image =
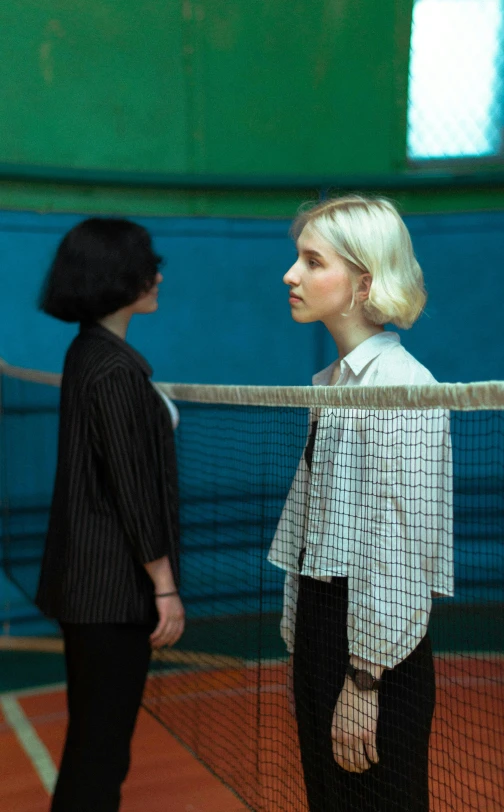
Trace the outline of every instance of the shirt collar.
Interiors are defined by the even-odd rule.
[[[367,365],[391,345],[400,343],[400,337],[396,332],[384,331],[365,340],[340,361],[342,371],[345,364],[349,367],[355,376],[359,375]],[[328,385],[335,365],[337,360],[328,367],[316,374],[313,378],[313,385]]]
[[[129,344],[124,340],[103,326],[98,324],[90,326],[81,327],[80,334],[85,335],[95,336],[110,342],[116,346],[120,351],[123,354],[135,363],[148,377],[152,376],[153,370],[144,357]]]

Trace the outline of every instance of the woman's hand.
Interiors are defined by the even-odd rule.
[[[159,648],[165,645],[173,646],[179,640],[183,633],[185,625],[185,614],[183,605],[177,593],[168,597],[156,597],[155,600],[159,618],[157,626],[150,636],[150,641],[153,648]]]
[[[145,569],[153,582],[156,607],[158,614],[158,624],[150,637],[150,641],[153,648],[159,648],[165,645],[173,646],[182,636],[185,625],[185,614],[183,606],[177,591],[168,557],[164,557],[144,564]]]
[[[334,710],[331,732],[334,758],[340,767],[350,772],[361,773],[369,769],[372,763],[378,763],[379,759],[376,746],[376,736],[379,707],[379,701],[378,692],[374,690],[360,691],[348,675]]]

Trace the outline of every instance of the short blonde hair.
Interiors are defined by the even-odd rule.
[[[377,324],[392,323],[403,329],[410,328],[423,311],[427,297],[424,286],[423,273],[415,257],[409,232],[394,205],[386,199],[375,199],[352,195],[327,200],[299,213],[291,226],[291,234],[296,241],[306,226],[314,230],[332,245],[336,253],[361,272],[369,272],[372,280],[368,299],[364,303],[364,311],[371,322]]]

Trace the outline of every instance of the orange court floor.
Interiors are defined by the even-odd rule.
[[[49,812],[49,787],[54,780],[61,753],[66,724],[66,703],[63,685],[54,688],[36,689],[0,695],[0,812]],[[132,759],[130,772],[124,786],[121,812],[243,812],[247,807],[185,749],[166,729],[142,708],[140,712],[132,746]]]
[[[431,743],[431,812],[501,812],[504,808],[504,726],[504,658],[500,655],[436,656],[437,701]],[[247,686],[256,685],[256,668],[230,668],[231,658],[224,658],[219,668],[184,675],[183,684],[177,670],[159,673],[148,681],[144,702],[162,719],[163,713],[176,733],[198,712],[211,727],[211,736],[204,739],[203,754],[217,758],[223,736],[228,736],[225,758],[242,765],[242,771],[231,773],[230,785],[249,786],[243,759],[237,758],[246,744],[240,724],[219,730],[219,720],[261,720],[258,729],[259,756],[270,792],[266,807],[271,812],[278,808],[272,798],[277,790],[292,803],[292,787],[299,784],[299,765],[293,756],[292,717],[288,710],[285,692],[278,692],[278,685],[285,685],[285,663],[261,667],[261,715],[258,711],[257,690],[247,691]],[[17,689],[0,694],[0,812],[48,812],[50,789],[54,784],[66,727],[66,701],[64,685],[50,685],[40,688]],[[212,773],[155,718],[142,707],[133,741],[131,770],[124,786],[121,812],[244,812],[251,809]],[[288,808],[307,809],[299,795],[295,795],[297,802]],[[159,706],[159,697],[164,697],[161,716]]]

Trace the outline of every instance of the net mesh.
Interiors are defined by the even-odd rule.
[[[432,708],[429,656],[422,638],[422,613],[430,602],[421,584],[431,576],[436,590],[450,592],[450,553],[452,532],[455,570],[454,595],[434,599],[428,628],[434,655],[436,697],[428,753],[430,810],[501,810],[504,806],[502,771],[504,691],[504,383],[478,385],[356,390],[164,386],[165,391],[175,397],[181,414],[177,443],[181,496],[182,552],[182,594],[188,617],[187,629],[178,646],[155,654],[143,705],[254,811],[308,810],[307,785],[312,809],[352,808],[415,809],[423,802],[419,770]],[[2,544],[4,571],[27,597],[34,594],[53,477],[57,431],[57,390],[46,383],[20,379],[12,374],[2,375]],[[398,683],[379,688],[383,728],[377,745],[383,761],[390,762],[395,788],[405,784],[402,805],[397,792],[387,798],[389,781],[344,786],[330,759],[330,725],[319,735],[333,706],[346,639],[362,653],[372,648],[370,659],[399,658],[404,672],[405,655],[415,649],[414,662]],[[288,688],[289,656],[279,631],[284,602],[284,571],[267,560],[274,537],[285,565],[295,559],[289,578],[299,593],[287,592],[285,616],[297,614],[295,713]],[[18,628],[11,604],[10,629]],[[290,552],[286,537],[300,546]],[[289,621],[283,631],[289,641]]]

